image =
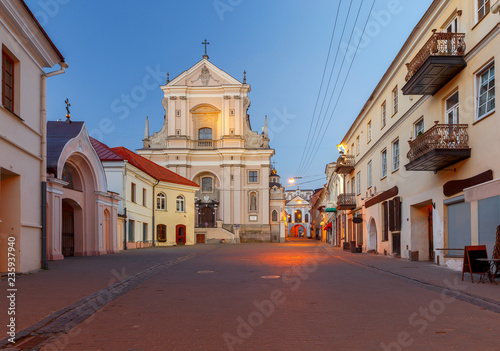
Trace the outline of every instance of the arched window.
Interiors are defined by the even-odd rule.
[[[212,140],[212,129],[210,128],[200,128],[199,131],[198,139],[201,140]]]
[[[308,216],[309,218],[308,214],[305,214],[305,221],[307,224],[309,220]]]
[[[288,223],[291,223],[291,214],[288,214]]]
[[[255,192],[251,192],[253,193],[250,193],[250,211],[257,211],[257,197]]]
[[[276,210],[273,210],[272,215],[272,221],[274,222],[278,221],[278,214]]]
[[[202,184],[202,192],[208,193],[212,193],[213,191],[213,179],[210,177],[203,177],[201,182]]]
[[[179,212],[185,212],[185,200],[183,196],[179,195],[176,199],[176,211]]]
[[[160,224],[158,225],[157,226],[157,240],[160,242],[166,242],[167,238],[166,233],[166,225]]]
[[[295,222],[302,222],[302,214],[301,210],[295,210]]]
[[[166,195],[163,193],[158,193],[157,196],[157,206],[156,204],[157,210],[166,210]]]

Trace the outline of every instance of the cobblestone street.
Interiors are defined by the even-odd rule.
[[[499,286],[494,284],[471,284],[469,276],[462,284],[461,273],[427,263],[413,262],[366,254],[352,254],[305,239],[280,244],[213,245],[155,249],[132,250],[115,255],[87,258],[79,258],[53,263],[49,271],[19,277],[18,321],[21,328],[31,333],[20,339],[12,349],[55,350],[351,350],[498,350],[498,336],[500,321]]]

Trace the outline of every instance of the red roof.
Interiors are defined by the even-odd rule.
[[[124,147],[117,147],[110,149],[115,153],[122,157],[134,166],[148,174],[158,180],[167,182],[172,183],[196,187],[200,187],[198,184],[171,171],[143,157]]]
[[[91,137],[90,136],[90,140],[101,161],[121,161],[125,159],[123,158],[117,154],[110,148],[106,145],[99,141]]]

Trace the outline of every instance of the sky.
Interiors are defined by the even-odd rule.
[[[111,147],[124,146],[132,150],[141,149],[146,116],[150,116],[150,133],[159,131],[163,122],[162,92],[159,86],[165,84],[167,71],[171,79],[189,68],[201,59],[204,52],[203,40],[208,39],[208,54],[212,63],[241,81],[246,69],[247,83],[251,85],[249,114],[253,131],[262,131],[264,116],[268,115],[270,145],[275,151],[274,162],[285,186],[287,178],[296,177],[301,189],[321,188],[326,179],[324,173],[326,164],[337,160],[338,152],[336,148],[412,30],[433,0],[175,0],[25,0],[28,5],[69,64],[65,74],[49,78],[47,102],[48,120],[64,119],[66,112],[65,100],[69,98],[72,120],[85,121],[89,134]]]

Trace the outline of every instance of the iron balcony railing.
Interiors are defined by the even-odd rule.
[[[356,205],[356,195],[353,193],[344,193],[338,195],[337,203],[337,207],[341,207],[339,208],[346,207],[355,207]]]
[[[468,124],[436,124],[427,131],[414,140],[409,142],[410,149],[407,156],[410,162],[435,149],[469,149],[468,141],[469,139],[467,131]]]
[[[436,33],[435,28],[431,37],[413,59],[410,63],[407,63],[408,72],[405,79],[408,81],[413,77],[430,56],[463,56],[466,48],[465,39],[465,33]]]
[[[340,155],[337,161],[336,166],[336,172],[339,173],[350,173],[354,168],[354,163],[355,165],[354,159],[354,155]]]

